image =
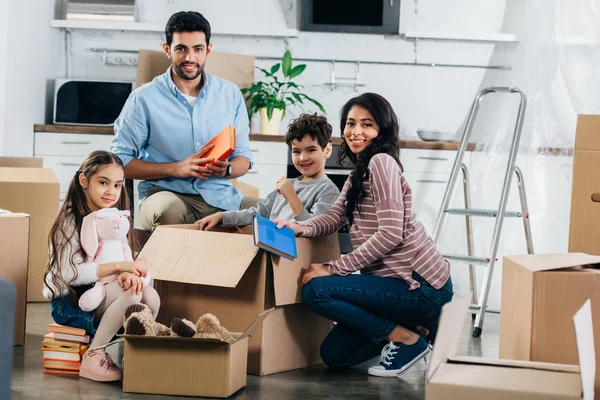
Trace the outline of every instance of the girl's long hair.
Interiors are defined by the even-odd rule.
[[[369,177],[368,166],[371,159],[375,154],[384,153],[390,155],[398,164],[402,170],[403,168],[399,158],[400,149],[399,128],[398,119],[390,103],[383,96],[373,93],[365,93],[349,100],[343,107],[340,114],[340,129],[342,133],[343,141],[338,152],[338,161],[342,166],[347,160],[352,164],[353,170],[350,176],[350,186],[347,192],[344,207],[344,213],[349,228],[354,222],[353,213],[355,209],[361,214],[359,202],[365,197],[365,190],[363,184]],[[379,135],[373,139],[370,145],[357,155],[352,152],[347,143],[343,134],[349,113],[353,106],[359,106],[370,112],[379,128]]]
[[[87,156],[71,180],[65,199],[59,211],[56,219],[49,233],[48,241],[50,253],[48,262],[44,271],[44,285],[49,274],[54,288],[68,287],[73,301],[76,297],[74,290],[70,285],[77,276],[77,270],[73,259],[78,255],[85,259],[86,255],[84,250],[80,246],[79,250],[68,255],[69,262],[74,278],[67,282],[61,272],[61,263],[65,256],[66,244],[70,242],[75,234],[79,235],[84,217],[91,212],[87,204],[87,198],[79,180],[79,175],[83,174],[89,182],[92,176],[97,173],[100,167],[112,164],[116,164],[124,168],[121,159],[115,154],[105,151],[94,151]],[[121,195],[114,207],[123,210],[130,210],[129,197],[127,189],[123,184]],[[133,229],[132,217],[130,223],[131,228],[128,235],[129,242],[132,249],[137,248],[134,243],[135,237],[132,233]],[[54,299],[62,293],[54,293],[53,287],[48,287]]]

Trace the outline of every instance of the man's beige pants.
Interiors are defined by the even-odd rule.
[[[140,205],[138,220],[143,229],[151,232],[159,225],[182,224],[190,224],[209,215],[222,211],[224,209],[216,208],[206,203],[200,195],[181,194],[168,191],[152,186]],[[246,209],[255,205],[261,199],[254,197],[245,196],[241,201],[240,209]]]

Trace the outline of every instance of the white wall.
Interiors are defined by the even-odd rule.
[[[50,28],[49,22],[54,16],[55,0],[20,0],[18,1],[3,1],[8,12],[6,23],[0,23],[6,29],[6,33],[0,33],[0,53],[5,57],[0,68],[0,79],[4,69],[6,78],[4,85],[0,83],[0,91],[5,97],[4,103],[0,100],[0,118],[4,113],[3,124],[3,154],[9,156],[31,156],[33,152],[33,124],[45,122],[48,109],[51,105],[49,83],[58,74],[62,57],[61,31]]]
[[[0,156],[2,156],[4,148],[4,124],[5,92],[6,68],[8,56],[7,51],[7,31],[8,9],[8,2],[0,2]]]
[[[374,91],[386,96],[393,104],[402,122],[404,135],[414,136],[417,128],[431,129],[454,132],[460,125],[485,73],[484,69],[369,65],[363,64],[360,68],[360,81],[365,84],[359,91]],[[413,62],[415,57],[415,43],[396,36],[301,32],[299,38],[280,39],[233,36],[215,36],[212,41],[214,50],[261,56],[280,57],[288,47],[294,57],[313,58]],[[473,0],[460,0],[447,4],[442,0],[419,0],[416,12],[414,2],[403,2],[402,19],[404,27],[425,30],[485,33],[498,33],[503,22],[505,0],[483,3]],[[83,78],[98,78],[135,80],[135,67],[105,66],[100,61],[101,54],[89,51],[93,46],[117,49],[161,48],[162,35],[154,33],[74,31],[73,36],[73,76]],[[416,54],[419,62],[470,64],[487,65],[494,49],[494,44],[420,41],[417,45]],[[357,93],[348,88],[332,92],[322,84],[330,79],[331,68],[329,63],[309,63],[299,82],[307,87],[307,93],[323,103],[334,128],[339,125],[338,118],[339,111],[344,102]],[[279,26],[282,16],[293,26],[294,17],[291,0],[281,0],[282,9],[272,9],[274,0],[262,0],[259,4],[265,4],[272,8],[256,9],[250,16],[250,20],[264,21],[263,12]],[[220,26],[248,26],[248,12],[220,14],[214,12],[218,8],[205,6],[213,28]],[[354,64],[336,64],[336,76],[354,76]],[[173,5],[188,9],[193,4],[210,4],[217,0],[206,0],[195,2],[180,0]],[[276,62],[271,60],[257,60],[257,66],[267,67]],[[288,111],[288,119],[298,115],[300,110]],[[149,0],[144,2],[147,6],[153,2]]]

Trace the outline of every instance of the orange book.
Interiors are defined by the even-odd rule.
[[[86,335],[86,331],[84,329],[65,326],[54,323],[50,324],[49,325],[48,332],[60,333],[65,334],[73,335],[84,336]]]
[[[49,360],[45,360],[43,366],[44,369],[62,370],[79,371],[80,367],[80,361],[69,361]]]
[[[42,343],[44,348],[47,349],[53,349],[68,348],[79,349],[80,347],[80,343],[72,342],[67,342],[57,341],[50,339],[45,339]]]
[[[53,375],[64,375],[79,376],[79,371],[64,370],[56,369],[44,369],[44,374]]]
[[[42,349],[43,353],[43,360],[69,361],[80,361],[81,358],[79,349],[58,349],[54,350]]]
[[[213,158],[217,160],[224,161],[235,151],[236,147],[236,129],[229,125],[224,129],[205,145],[205,147],[211,144],[214,144],[214,146],[208,153],[203,156],[205,158]]]
[[[67,334],[54,332],[50,332],[44,336],[45,340],[51,340],[56,342],[65,343],[73,343],[77,344],[84,343],[89,343],[90,339],[87,335],[84,336]]]

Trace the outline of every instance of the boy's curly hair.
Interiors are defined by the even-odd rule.
[[[302,141],[305,135],[309,135],[312,139],[317,141],[323,150],[331,140],[332,132],[332,127],[324,116],[321,116],[316,113],[312,114],[304,113],[297,118],[291,121],[288,127],[288,131],[285,137],[285,141],[290,148],[294,140]]]

